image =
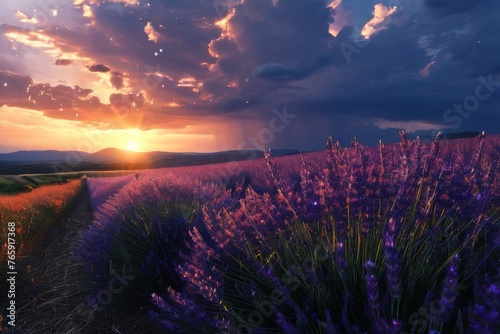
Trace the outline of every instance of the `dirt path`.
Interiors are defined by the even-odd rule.
[[[17,308],[15,333],[25,334],[70,333],[117,333],[121,334],[158,333],[157,329],[151,324],[146,314],[146,309],[140,308],[133,304],[134,295],[130,292],[124,292],[113,296],[112,303],[106,306],[98,305],[93,307],[89,302],[89,297],[95,296],[95,288],[82,260],[75,253],[82,231],[91,224],[93,216],[88,199],[88,192],[84,191],[70,215],[63,219],[48,235],[41,256],[17,260],[19,264],[16,300]]]
[[[15,303],[21,307],[17,310],[16,333],[85,333],[92,318],[92,309],[87,308],[85,291],[88,291],[91,286],[90,280],[80,259],[73,254],[81,233],[92,221],[92,214],[89,208],[87,194],[83,193],[80,198],[77,205],[71,215],[67,217],[49,233],[43,248],[44,252],[37,258],[22,259],[22,268],[18,285],[18,295]]]

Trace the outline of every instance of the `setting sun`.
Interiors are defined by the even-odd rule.
[[[134,140],[129,140],[127,144],[127,145],[126,149],[129,151],[137,151],[138,147],[138,143]]]

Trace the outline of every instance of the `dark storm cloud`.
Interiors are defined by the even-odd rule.
[[[95,92],[91,89],[76,86],[72,87],[65,85],[52,86],[46,83],[34,83],[30,77],[0,70],[0,107],[4,105],[41,111],[46,117],[83,122],[89,124],[108,123],[110,128],[134,127],[151,129],[161,123],[155,118],[144,120],[145,97],[139,94],[111,94],[109,101],[100,101],[98,97],[91,95]],[[182,119],[186,116],[176,115],[175,119]],[[173,119],[169,124],[181,124]]]
[[[28,92],[30,96],[29,100],[31,103],[30,109],[42,110],[46,116],[55,118],[72,119],[74,120],[76,113],[86,116],[88,120],[98,121],[99,117],[97,113],[104,107],[101,102],[97,97],[91,95],[93,91],[89,89],[85,89],[78,86],[72,87],[64,85],[51,86],[47,84],[38,83],[29,87]]]
[[[67,105],[67,106],[71,105],[71,101],[75,100],[81,103],[82,101],[91,99],[96,98],[91,96],[93,91],[90,89],[85,89],[79,86],[71,87],[64,85],[51,86],[47,84],[38,83],[30,86],[28,91],[33,98],[38,96],[38,102],[45,101],[48,103],[53,103],[55,106],[57,103]],[[98,99],[93,101],[98,103]]]
[[[92,7],[94,17],[88,20],[93,23],[88,25],[83,33],[78,30],[49,29],[47,33],[64,42],[64,52],[77,52],[82,57],[90,58],[96,63],[106,63],[113,59],[113,70],[127,78],[128,87],[124,87],[125,82],[120,75],[112,74],[110,82],[117,89],[127,88],[133,91],[147,91],[149,97],[153,98],[157,103],[177,101],[181,97],[189,97],[195,101],[200,98],[200,94],[193,92],[191,88],[176,86],[180,80],[187,77],[193,77],[200,86],[209,78],[208,66],[216,61],[208,52],[208,44],[221,35],[221,30],[212,24],[219,18],[211,2],[200,1],[196,3],[151,1],[149,7],[145,3],[138,6],[126,6],[124,11],[116,11],[116,3],[113,7],[106,4]],[[166,37],[156,43],[150,41],[144,31],[148,21],[160,33]],[[228,61],[225,65],[227,69],[230,65]],[[238,69],[233,63],[233,70]]]
[[[144,105],[146,101],[143,95],[139,94],[111,94],[110,97],[110,104],[114,106],[122,105],[124,106],[128,106],[132,109],[136,109],[137,110],[141,109]]]
[[[111,69],[108,67],[104,65],[100,64],[96,64],[88,66],[87,66],[90,72],[100,72],[105,73],[110,71]]]
[[[114,88],[119,89],[123,88],[124,84],[124,82],[123,73],[117,72],[118,71],[113,71],[111,74],[110,82]]]
[[[238,45],[245,46],[245,56],[251,58],[251,62],[257,66],[270,62],[289,65],[304,62],[309,62],[325,52],[327,44],[331,37],[328,33],[328,24],[330,13],[323,1],[308,1],[298,0],[280,1],[274,7],[272,1],[264,0],[246,1],[238,7],[236,13],[231,22],[238,37]]]
[[[241,60],[243,56],[239,50],[235,40],[228,36],[221,36],[214,40],[209,44],[210,52],[217,55],[218,58],[216,62],[218,70],[224,77],[233,80],[238,78],[241,76],[242,62]]]
[[[134,6],[86,1],[92,8],[93,15],[81,29],[57,29],[48,26],[43,32],[56,40],[61,51],[76,54],[102,72],[109,72],[112,86],[121,92],[128,91],[132,94],[112,95],[109,101],[93,101],[92,106],[98,105],[99,114],[116,113],[117,105],[125,107],[135,101],[144,117],[140,126],[150,128],[155,126],[185,124],[187,119],[212,114],[242,119],[249,117],[266,121],[273,107],[287,105],[289,110],[298,115],[294,131],[306,143],[317,144],[329,128],[344,134],[359,132],[375,136],[377,128],[371,120],[378,119],[390,122],[423,121],[444,125],[443,114],[449,108],[474,92],[479,76],[500,73],[498,58],[500,22],[498,15],[500,3],[490,0],[473,1],[427,0],[423,3],[411,0],[399,0],[397,12],[384,23],[385,29],[373,34],[368,41],[363,42],[359,32],[372,16],[373,2],[352,5],[355,19],[335,37],[327,32],[332,13],[326,6],[327,1],[293,0],[254,0],[241,3],[229,0],[222,11],[211,1],[152,1]],[[477,112],[464,120],[463,127],[475,127],[483,124],[493,128],[500,89],[482,103]],[[314,127],[313,120],[322,127],[321,133],[312,135],[301,132],[300,126]],[[225,28],[213,24],[234,8],[234,15]],[[89,96],[75,96],[75,101],[90,110]],[[57,99],[69,102],[77,92],[71,88]],[[23,99],[29,80],[12,84],[20,88]],[[151,40],[152,28],[163,37]],[[143,94],[136,102],[133,94]]]
[[[216,95],[219,96],[227,92],[227,87],[224,80],[210,80],[205,82],[204,81],[203,88],[202,86],[203,91],[212,95]]]
[[[31,77],[19,75],[11,72],[0,71],[0,103],[3,105],[33,109],[37,110],[58,109],[62,107],[69,108],[90,109],[100,105],[100,100],[90,94],[94,92],[90,89],[86,89],[79,86],[70,87],[65,85],[52,86],[45,83],[35,83]]]
[[[339,79],[332,77],[322,84],[314,83],[318,86],[311,98],[304,94],[301,99],[293,100],[289,103],[297,102],[296,108],[300,110],[310,110],[327,115],[356,115],[360,117],[382,118],[396,121],[426,120],[430,122],[443,123],[443,112],[455,103],[460,102],[468,95],[473,94],[478,82],[477,77],[483,72],[468,73],[464,76],[464,69],[470,69],[473,64],[457,64],[447,58],[446,51],[434,59],[435,63],[427,77],[422,77],[421,70],[432,60],[415,42],[419,35],[408,35],[406,31],[401,29],[390,29],[372,40],[360,53],[352,55],[352,63],[338,64],[334,72]],[[492,103],[497,96],[492,96],[488,102]]]
[[[10,72],[0,70],[0,107],[4,105],[13,105],[22,107],[28,105],[28,97],[27,90],[29,86],[33,84],[33,80],[29,77]]]
[[[71,65],[73,62],[73,60],[67,59],[56,59],[55,64],[56,65],[60,66],[64,66]]]
[[[241,111],[241,110],[253,108],[261,104],[260,98],[257,96],[250,96],[248,97],[233,97],[226,99],[222,100],[219,107],[223,110],[229,112]]]
[[[48,84],[40,83],[34,83],[32,78],[5,71],[0,71],[0,106],[4,105],[29,109],[43,111],[45,116],[55,118],[74,120],[77,112],[80,116],[79,120],[91,122],[98,122],[110,117],[110,107],[102,104],[97,97],[91,95],[94,91],[77,86],[73,87],[62,85],[58,85],[54,87]]]
[[[500,40],[497,36],[500,26],[500,20],[491,13],[484,13],[483,19],[486,20],[482,25],[478,26],[474,32],[462,35],[449,48],[453,60],[462,66],[461,72],[465,75],[473,75],[493,73],[500,73],[500,63],[497,55],[500,49]]]
[[[317,58],[310,64],[301,64],[293,68],[289,68],[282,64],[276,64],[270,63],[257,67],[254,72],[255,76],[259,78],[268,80],[273,81],[292,81],[304,79],[323,68],[333,64],[334,60],[333,55],[328,57],[321,57]]]
[[[150,1],[150,7],[145,6],[138,9],[131,7],[124,16],[103,6],[95,7],[95,14],[96,28],[89,28],[92,42],[89,46],[93,52],[98,48],[102,49],[103,56],[118,55],[125,58],[133,64],[151,64],[152,68],[158,65],[163,72],[183,73],[190,73],[195,76],[206,73],[206,68],[200,64],[212,60],[207,50],[207,46],[213,38],[217,36],[219,29],[210,26],[215,15],[210,15],[213,11],[211,4],[201,1],[195,3],[173,2],[167,4],[161,1]],[[149,21],[160,32],[166,36],[166,40],[155,43],[150,41],[143,31]],[[113,42],[110,43],[109,37],[113,38]]]
[[[255,1],[247,1],[235,7],[235,15],[230,19],[228,33],[211,42],[211,51],[218,55],[216,72],[237,82],[237,88],[230,86],[225,89],[219,86],[219,95],[212,98],[218,104],[212,109],[218,113],[231,113],[252,109],[253,117],[266,119],[268,110],[273,109],[273,103],[277,104],[286,99],[288,93],[283,93],[284,90],[290,91],[289,82],[304,80],[322,69],[329,67],[334,62],[327,45],[333,39],[328,33],[328,21],[331,13],[326,7],[326,3],[321,1],[279,1],[275,7],[272,1],[260,0]]]
[[[369,41],[364,43],[354,37],[356,29],[348,26],[335,38],[329,42],[330,62],[316,71],[310,66],[311,71],[299,71],[305,68],[289,63],[277,61],[256,67],[255,76],[270,81],[280,82],[296,81],[303,89],[286,97],[282,94],[275,97],[274,103],[287,104],[290,110],[297,110],[303,117],[317,118],[324,121],[350,115],[364,119],[369,124],[372,119],[384,119],[388,121],[410,121],[429,122],[445,128],[453,125],[445,121],[444,113],[448,109],[463,102],[466,97],[474,94],[480,76],[500,73],[500,67],[496,55],[500,49],[500,42],[495,31],[500,30],[499,21],[491,7],[486,7],[483,2],[481,6],[471,6],[453,16],[446,16],[441,19],[429,18],[424,11],[399,20],[397,25],[389,24],[387,29],[371,37]],[[500,118],[495,112],[500,102],[500,89],[497,90],[469,117],[462,119],[460,130],[476,128],[482,119],[487,131],[497,132],[490,120]],[[420,38],[429,39],[429,45],[424,46],[419,43]],[[498,9],[499,4],[490,4]],[[460,8],[450,5],[453,10]],[[469,22],[464,28],[463,22]]]
[[[276,7],[268,0],[236,5],[236,14],[230,21],[231,28],[228,34],[222,34],[223,30],[212,23],[222,18],[211,2],[198,1],[196,5],[178,2],[166,3],[159,1],[150,1],[151,6],[129,6],[125,12],[119,12],[106,5],[92,7],[94,16],[91,20],[96,24],[86,26],[85,39],[76,31],[49,30],[49,33],[65,43],[68,52],[77,50],[80,56],[91,58],[96,62],[114,59],[113,68],[117,73],[127,73],[131,89],[145,90],[158,104],[191,99],[199,105],[206,105],[207,101],[211,101],[207,107],[215,113],[233,112],[257,106],[257,101],[279,100],[270,96],[287,86],[284,81],[305,79],[331,64],[330,56],[317,56],[326,53],[328,41],[332,38],[328,33],[329,12],[322,1],[311,2],[294,0],[290,2],[281,2]],[[265,65],[275,58],[290,68],[290,74],[265,71]],[[148,22],[166,38],[156,43],[150,42],[143,31]],[[195,85],[201,85],[198,93],[192,88],[178,85],[179,81],[187,76],[193,77],[196,81]],[[121,89],[124,83],[122,76],[112,74],[110,81],[114,88]],[[215,70],[207,70],[210,65],[216,65]]]
[[[481,2],[486,2],[481,0],[425,0],[425,4],[430,8],[439,12],[447,15],[467,11],[481,4]]]

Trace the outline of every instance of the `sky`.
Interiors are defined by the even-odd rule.
[[[305,150],[322,150],[329,134],[346,146],[354,136],[366,145],[397,141],[397,132],[403,128],[413,136],[435,136],[436,132],[484,131],[497,134],[500,121],[500,2],[493,0],[393,0],[386,1],[318,0],[0,0],[0,152],[51,149],[93,152],[109,147],[141,151],[208,152],[237,149],[291,148]]]

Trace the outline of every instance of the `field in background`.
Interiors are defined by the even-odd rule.
[[[136,172],[132,170],[115,170],[113,171],[97,171],[75,172],[52,173],[46,174],[33,174],[11,175],[0,175],[0,196],[5,195],[9,195],[19,193],[28,192],[40,186],[55,184],[62,184],[73,180],[82,178],[84,176],[95,178],[102,177],[111,177],[127,175]]]
[[[0,262],[0,279],[2,283],[5,282],[5,270],[7,250],[7,222],[16,222],[16,240],[17,259],[28,256],[39,255],[42,243],[46,237],[46,233],[60,221],[63,214],[68,211],[78,198],[82,188],[82,180],[73,180],[63,185],[52,185],[42,186],[28,193],[5,196],[0,196],[0,220],[2,223],[0,226],[1,243]]]
[[[26,193],[0,197],[0,220],[20,221],[18,248],[19,256],[40,255],[41,241],[61,242],[44,235],[79,196],[82,181],[88,192],[93,221],[84,218],[86,228],[76,238],[76,248],[68,251],[77,255],[78,273],[92,281],[82,292],[71,291],[80,316],[72,317],[76,309],[68,308],[57,322],[66,330],[111,332],[119,327],[121,333],[324,333],[347,332],[392,333],[496,333],[500,328],[500,174],[500,136],[430,142],[410,141],[402,131],[399,144],[366,147],[355,140],[345,149],[329,138],[326,151],[277,158],[268,153],[256,160],[197,166],[141,170],[137,172],[45,174],[5,178],[12,184],[28,182],[39,185],[67,178],[90,177],[59,185],[41,186]],[[50,319],[42,318],[31,324],[40,333],[51,332]],[[52,292],[55,304],[69,292],[66,284],[59,284]],[[58,267],[63,277],[67,271],[63,265]],[[50,309],[51,299],[42,302]]]
[[[262,159],[241,163],[140,171],[138,178],[89,179],[90,198],[95,208],[94,222],[83,235],[79,252],[98,287],[105,288],[114,272],[125,273],[134,279],[112,305],[132,314],[147,309],[149,318],[165,333],[310,333],[360,332],[383,333],[417,332],[452,333],[493,333],[500,328],[498,316],[500,291],[500,175],[500,136],[427,143],[408,140],[403,132],[399,144],[367,148],[355,141],[346,149],[329,139],[326,151],[278,158],[267,155]],[[103,304],[96,298],[93,308]]]

